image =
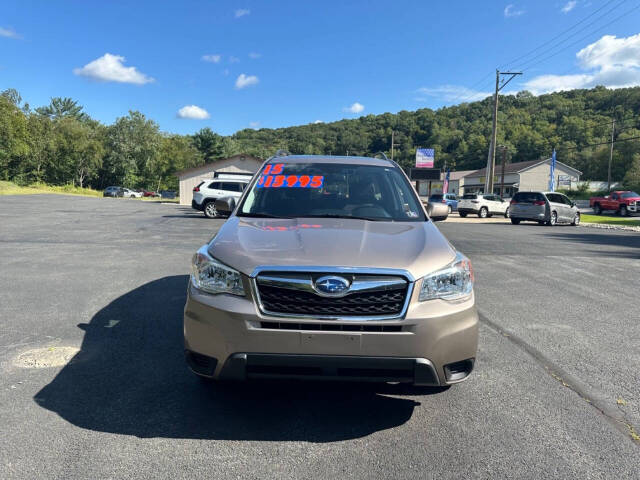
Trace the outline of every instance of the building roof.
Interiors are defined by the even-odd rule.
[[[478,170],[462,170],[460,171],[451,171],[450,174],[450,181],[456,181],[477,171]],[[441,175],[441,180],[444,180],[446,173],[447,172],[442,172]]]
[[[235,159],[248,160],[253,160],[257,162],[262,163],[264,160],[260,158],[245,154],[239,154],[224,158],[217,159],[212,162],[207,163],[199,166],[189,168],[174,172],[173,176],[179,177],[185,174],[193,172],[200,170],[206,170],[215,169],[215,166],[221,162]]]
[[[505,174],[519,173],[551,160],[551,158],[546,158],[537,160],[521,162],[512,163],[505,165]],[[486,167],[470,173],[465,177],[481,177],[486,175]],[[582,172],[560,161],[556,161],[556,164],[576,172],[581,176]],[[500,163],[497,162],[495,166],[495,175],[501,175],[502,171],[502,167]]]

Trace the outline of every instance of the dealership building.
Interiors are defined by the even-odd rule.
[[[504,197],[511,197],[518,191],[545,191],[549,189],[551,157],[547,159],[513,163],[505,165],[504,172],[504,185],[502,178],[502,164],[496,164],[494,179],[494,193],[499,194],[502,188]],[[569,188],[579,182],[582,172],[561,162],[556,161],[555,170],[555,182],[556,188]],[[469,173],[463,177],[459,188],[460,194],[485,192],[486,168]]]
[[[191,205],[193,194],[193,188],[204,180],[211,179],[214,177],[214,173],[240,173],[253,174],[258,171],[264,160],[259,158],[244,154],[239,154],[224,159],[220,159],[200,166],[187,169],[173,173],[179,179],[179,197],[181,205]]]

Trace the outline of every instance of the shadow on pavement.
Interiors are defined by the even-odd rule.
[[[182,316],[188,276],[166,277],[146,284],[118,298],[98,312],[89,323],[78,325],[86,332],[81,350],[71,362],[64,367],[51,383],[33,397],[39,405],[58,414],[72,424],[90,430],[147,437],[247,440],[328,442],[356,438],[403,424],[410,419],[417,402],[408,398],[393,398],[385,394],[408,395],[439,393],[442,389],[417,389],[395,385],[348,384],[289,382],[253,382],[224,386],[204,384],[188,371],[184,363],[182,344]]]
[[[570,242],[587,244],[599,248],[594,252],[601,256],[625,258],[640,258],[640,234],[633,232],[599,230],[596,232],[585,232],[586,227],[578,230],[564,233],[557,232],[549,233],[548,236],[556,239]]]

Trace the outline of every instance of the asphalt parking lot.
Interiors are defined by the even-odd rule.
[[[188,207],[145,203],[132,200],[36,195],[0,197],[0,479],[200,478],[639,478],[640,462],[640,408],[640,330],[637,296],[640,274],[640,234],[575,227],[445,222],[438,224],[450,241],[473,260],[476,273],[476,291],[482,322],[476,371],[467,382],[446,390],[408,388],[403,386],[280,382],[223,387],[203,385],[188,372],[183,362],[181,322],[191,255],[216,232],[223,220],[208,220]]]

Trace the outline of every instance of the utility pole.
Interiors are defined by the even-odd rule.
[[[487,163],[485,183],[485,194],[493,194],[494,182],[495,160],[497,136],[498,95],[499,91],[503,88],[516,76],[522,74],[522,72],[501,72],[496,69],[496,80],[494,97],[492,129],[492,134]],[[501,75],[510,75],[510,77],[501,83],[500,82]]]
[[[394,160],[394,148],[396,145],[394,140],[395,138],[395,132],[396,131],[392,130],[391,135],[391,160]]]
[[[505,172],[507,147],[505,145],[501,145],[502,151],[502,162],[501,183],[500,192],[500,196],[502,199],[504,194]]]
[[[610,192],[611,190],[611,170],[613,151],[614,143],[615,123],[615,119],[613,119],[612,122],[611,140],[610,149],[610,153],[608,167],[608,186],[607,191]]]

